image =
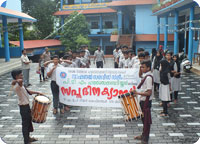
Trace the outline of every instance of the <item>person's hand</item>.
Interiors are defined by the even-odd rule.
[[[46,95],[40,92],[37,92],[37,95],[41,95],[44,96]]]

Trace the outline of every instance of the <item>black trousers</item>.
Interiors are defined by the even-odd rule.
[[[63,109],[63,104],[59,102],[59,87],[56,83],[55,81],[51,81],[51,89],[53,97],[53,106],[56,110],[59,106],[60,109]]]
[[[41,68],[40,80],[42,80],[42,77],[44,81],[45,80],[44,73],[44,67],[41,67]]]
[[[24,144],[28,144],[29,142],[29,138],[30,132],[33,132],[32,118],[31,114],[31,110],[29,105],[23,105],[19,106],[20,108],[20,113],[22,120],[22,132],[24,139]]]
[[[168,114],[168,108],[167,104],[170,102],[166,101],[162,101],[163,111],[164,114]]]
[[[178,98],[178,91],[174,91],[174,99],[177,100]]]
[[[143,141],[148,142],[149,141],[149,137],[151,124],[148,123],[147,125],[144,121],[144,117],[142,117],[143,126],[142,139]],[[143,111],[145,101],[141,101],[140,104],[142,111]],[[151,102],[150,100],[148,105],[151,110],[152,102],[152,100]]]
[[[99,68],[103,68],[103,61],[100,61],[96,62],[96,67]]]
[[[114,68],[118,68],[118,63],[116,61],[114,64]]]

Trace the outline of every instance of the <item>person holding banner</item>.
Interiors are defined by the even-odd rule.
[[[64,114],[64,111],[63,104],[59,102],[59,87],[56,82],[56,69],[57,67],[61,67],[63,66],[59,64],[59,57],[56,55],[54,55],[53,58],[53,63],[51,63],[48,65],[47,72],[47,76],[51,78],[51,89],[53,97],[53,105],[54,109],[53,110],[53,114],[57,114],[57,110],[59,106],[60,109],[60,113],[63,114]]]
[[[95,51],[94,56],[94,65],[95,63],[95,59],[96,61],[96,67],[99,68],[103,68],[103,60],[105,65],[105,60],[104,53],[101,49],[100,45],[98,48],[99,49]]]
[[[150,131],[150,127],[152,123],[151,114],[152,99],[154,94],[153,87],[154,82],[153,81],[153,76],[151,72],[151,62],[150,60],[146,60],[141,62],[141,68],[143,75],[143,79],[142,79],[140,84],[138,85],[138,89],[142,90],[139,92],[135,90],[136,91],[133,91],[135,95],[140,95],[140,104],[143,114],[144,117],[142,117],[143,126],[143,130],[142,135],[134,137],[135,140],[140,140],[142,141],[138,144],[148,144]]]

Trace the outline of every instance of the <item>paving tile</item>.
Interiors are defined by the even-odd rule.
[[[170,137],[171,136],[177,136],[175,137],[185,136],[181,133],[168,133]]]
[[[114,136],[114,138],[123,138],[127,137],[127,134],[117,134],[112,136]]]
[[[86,138],[91,138],[89,139],[93,138],[91,139],[98,138],[99,138],[99,135],[86,135]]]

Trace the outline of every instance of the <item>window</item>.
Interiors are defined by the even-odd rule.
[[[91,29],[99,29],[98,22],[91,22]]]
[[[112,21],[105,21],[105,28],[109,28],[107,29],[113,28],[113,24]]]
[[[90,3],[92,1],[90,0],[82,0],[82,3]]]
[[[95,0],[91,0],[92,3],[97,3],[99,1]]]

